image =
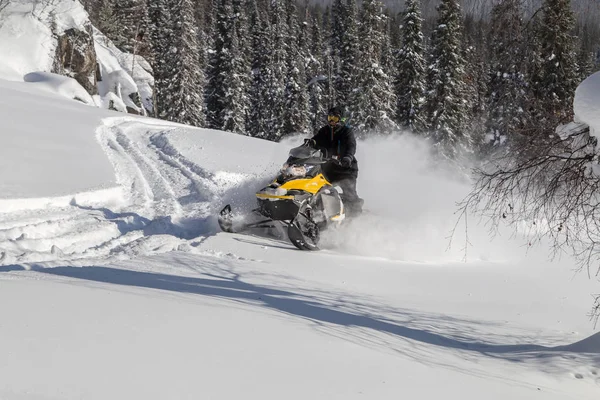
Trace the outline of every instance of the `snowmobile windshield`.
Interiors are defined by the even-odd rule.
[[[295,164],[322,164],[323,162],[322,155],[320,150],[305,146],[302,146],[291,149],[289,153],[289,157],[286,164],[290,165]]]

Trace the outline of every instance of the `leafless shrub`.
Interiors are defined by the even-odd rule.
[[[598,161],[600,156],[596,151],[597,139],[589,134],[589,127],[570,123],[561,135],[549,140],[518,146],[513,146],[513,150],[495,159],[482,168],[475,171],[475,182],[471,191],[459,205],[460,216],[465,219],[469,212],[480,216],[490,223],[491,231],[496,231],[501,224],[507,224],[517,229],[526,229],[532,243],[547,238],[552,244],[552,257],[565,252],[573,254],[578,261],[578,269],[587,271],[590,276],[600,274],[600,168]],[[596,322],[600,314],[600,294],[595,300],[595,305],[590,315]]]

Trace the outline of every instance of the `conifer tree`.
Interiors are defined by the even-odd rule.
[[[200,65],[200,48],[196,28],[193,0],[171,0],[169,4],[170,10],[172,33],[167,54],[169,58],[166,63],[168,70],[168,84],[161,99],[163,106],[160,112],[160,117],[175,122],[202,127],[205,123],[205,119],[203,95],[205,83],[205,78]]]
[[[348,0],[343,18],[345,19],[344,30],[340,46],[341,46],[339,53],[340,60],[339,83],[337,87],[337,99],[340,104],[346,104],[350,97],[351,92],[356,85],[354,79],[358,76],[357,65],[359,61],[358,53],[359,49],[358,28],[358,23],[357,19],[358,15],[356,0]]]
[[[422,18],[418,0],[407,0],[401,30],[401,47],[397,55],[395,74],[395,91],[397,100],[396,111],[396,120],[399,125],[415,131],[422,131],[426,125],[422,113],[425,91],[425,74],[424,41],[422,30]]]
[[[248,0],[247,7],[249,11],[249,31],[251,36],[252,48],[250,96],[250,104],[247,122],[247,129],[251,136],[255,137],[266,138],[269,134],[269,117],[267,108],[269,103],[269,88],[267,80],[269,63],[269,54],[271,50],[271,38],[269,28],[269,21],[260,18],[267,13],[261,13],[257,0]]]
[[[219,59],[221,64],[222,84],[222,97],[218,99],[220,116],[219,120],[223,123],[219,129],[232,132],[246,134],[246,121],[249,105],[248,93],[249,89],[249,75],[250,71],[249,58],[245,51],[247,40],[247,21],[243,7],[242,0],[232,0],[231,7],[226,7],[226,12],[230,10],[232,12],[224,17],[230,21],[227,25],[229,31],[223,34],[224,42]]]
[[[118,27],[114,33],[114,37],[110,37],[113,42],[120,50],[131,53],[136,53],[140,44],[138,42],[147,28],[148,21],[146,4],[144,0],[113,0],[113,10],[115,21]]]
[[[545,0],[543,4],[543,15],[537,26],[536,35],[539,42],[539,54],[541,61],[538,69],[534,71],[533,88],[536,104],[537,123],[539,127],[538,134],[541,140],[545,140],[552,135],[559,124],[572,120],[573,110],[572,106],[575,90],[579,82],[577,72],[575,41],[572,31],[574,26],[574,17],[571,8],[570,0]]]
[[[101,32],[109,39],[113,39],[117,37],[119,28],[115,15],[114,5],[113,0],[100,0],[97,13],[97,23],[96,28]]]
[[[285,96],[287,65],[287,55],[286,44],[287,36],[286,15],[285,11],[284,0],[271,0],[269,8],[269,14],[271,18],[268,28],[269,38],[269,48],[265,58],[264,83],[265,105],[265,138],[276,141],[280,139],[284,134],[285,116]]]
[[[323,68],[324,74],[327,78],[326,83],[326,100],[327,108],[332,107],[338,99],[337,90],[337,83],[335,55],[331,44],[332,38],[331,36],[333,27],[332,16],[332,11],[330,6],[327,6],[323,14],[322,23],[322,31],[325,48],[325,52],[323,56]]]
[[[462,18],[459,5],[457,0],[442,0],[437,9],[438,13],[437,25],[432,34],[431,42],[432,50],[431,58],[427,73],[427,91],[426,102],[427,122],[432,138],[443,154],[451,158],[456,157],[462,148],[470,149],[471,145],[470,136],[464,131],[465,123],[464,117],[465,111],[464,85],[463,81],[465,73],[464,66],[465,62],[461,53],[462,25]]]
[[[287,68],[288,68],[286,85],[285,124],[284,131],[286,134],[293,133],[309,133],[309,102],[306,84],[305,58],[308,53],[308,49],[306,25],[304,23],[300,26],[298,22],[298,12],[295,2],[289,2],[287,6],[287,25],[288,29],[287,52]]]
[[[311,126],[313,131],[319,129],[322,124],[323,117],[327,111],[326,86],[326,81],[324,57],[325,51],[321,30],[322,25],[321,14],[316,10],[312,16],[311,30],[310,51],[309,60],[307,68],[307,78],[309,93],[310,114]]]
[[[392,118],[394,113],[392,107],[395,101],[390,78],[381,67],[382,45],[385,41],[383,26],[384,22],[384,17],[381,11],[383,6],[378,0],[364,0],[363,5],[360,32],[361,42],[358,56],[360,63],[354,81],[358,84],[350,97],[349,106],[353,125],[360,131],[375,129],[388,132],[395,128]]]
[[[225,122],[224,118],[227,114],[224,111],[224,104],[227,93],[227,88],[225,84],[225,79],[232,74],[232,58],[229,52],[234,41],[235,31],[232,17],[233,15],[233,7],[232,0],[215,0],[213,3],[214,44],[212,50],[212,55],[209,62],[208,75],[209,82],[207,93],[207,120],[208,126],[214,129],[223,129]]]
[[[346,0],[333,0],[331,8],[331,26],[330,37],[331,55],[333,60],[335,80],[338,80],[341,72],[342,56],[341,52],[343,47],[346,25],[349,20],[348,16],[346,14]]]
[[[149,3],[148,13],[149,11],[151,50],[152,54],[151,61],[154,77],[154,111],[156,117],[160,116],[166,107],[171,77],[170,64],[170,51],[174,33],[171,21],[171,8],[168,0],[155,0]]]
[[[579,49],[577,53],[577,63],[578,71],[577,69],[578,80],[582,81],[591,75],[594,71],[595,53],[588,50],[582,41],[580,45]]]
[[[522,62],[524,58],[523,49],[524,44],[522,14],[520,0],[504,0],[493,7],[491,14],[489,48],[490,58],[490,74],[488,88],[488,103],[487,107],[489,111],[486,129],[488,140],[492,144],[500,144],[514,139],[523,127],[526,90],[526,82]]]

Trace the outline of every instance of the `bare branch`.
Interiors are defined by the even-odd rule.
[[[567,252],[576,257],[579,270],[585,269],[590,276],[600,274],[600,167],[598,163],[599,155],[596,151],[597,139],[589,135],[589,127],[541,144],[532,143],[528,146],[521,146],[494,160],[475,172],[476,181],[471,191],[459,205],[459,219],[466,218],[469,212],[484,217],[490,222],[493,230],[497,231],[501,223],[513,226],[516,230],[525,228],[530,237],[529,243],[549,239],[552,244],[552,258]],[[592,314],[597,318],[600,314],[600,294],[596,299]]]

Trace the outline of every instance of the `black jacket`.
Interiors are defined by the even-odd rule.
[[[356,175],[358,172],[358,164],[355,157],[356,149],[356,140],[352,128],[347,125],[340,125],[334,128],[328,125],[320,129],[316,135],[312,138],[316,143],[315,147],[326,151],[326,157],[336,156],[340,160],[345,157],[351,157],[352,161],[350,168],[345,168],[338,165],[331,165],[330,171],[334,176],[347,175]]]

